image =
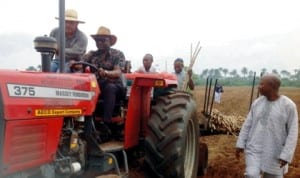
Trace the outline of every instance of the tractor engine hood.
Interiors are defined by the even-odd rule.
[[[31,72],[4,70],[0,70],[0,156],[0,177],[13,173],[39,166],[43,164],[54,162],[62,130],[64,117],[75,117],[79,116],[90,115],[94,112],[100,91],[94,74],[69,74],[53,73]]]
[[[0,86],[2,102],[2,110],[4,115],[4,119],[8,120],[50,117],[55,117],[59,116],[61,117],[72,116],[91,115],[95,108],[100,91],[95,76],[92,74],[70,74],[52,73],[30,72],[18,71],[0,70]]]

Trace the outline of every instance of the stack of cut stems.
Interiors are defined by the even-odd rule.
[[[245,120],[245,117],[238,115],[227,115],[223,114],[218,110],[213,108],[210,120],[209,127],[212,132],[215,131],[224,133],[231,134],[236,136],[237,134],[240,130],[242,125]]]

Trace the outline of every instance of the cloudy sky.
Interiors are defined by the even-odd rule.
[[[259,71],[263,68],[292,71],[300,68],[300,19],[300,1],[296,0],[225,0],[140,0],[65,0],[66,8],[75,8],[78,12],[80,19],[86,22],[78,27],[89,36],[88,50],[95,49],[95,44],[89,35],[96,33],[98,27],[103,25],[109,27],[112,33],[118,37],[117,43],[114,47],[123,51],[127,59],[132,61],[134,70],[140,65],[144,54],[149,53],[153,54],[155,62],[163,70],[172,70],[172,61],[178,57],[184,58],[186,65],[189,65],[190,47],[192,43],[195,48],[197,41],[201,42],[202,49],[193,68],[196,73],[200,73],[204,68],[217,68],[240,69],[245,66],[250,69]],[[35,37],[47,34],[59,24],[57,20],[59,0],[0,0],[0,14],[1,18],[0,39],[0,68],[24,69],[30,66],[36,66],[40,64],[40,56],[33,48],[33,41]]]

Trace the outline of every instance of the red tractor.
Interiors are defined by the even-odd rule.
[[[47,177],[89,177],[88,173],[94,166],[101,174],[113,169],[120,177],[129,177],[129,165],[127,160],[143,158],[143,162],[145,169],[145,177],[184,177],[188,178],[197,177],[197,173],[203,173],[207,166],[207,148],[200,154],[201,160],[199,160],[199,129],[196,111],[196,105],[192,96],[186,92],[174,90],[177,86],[177,80],[175,75],[166,73],[156,74],[124,74],[126,79],[131,82],[131,90],[119,98],[116,105],[114,121],[118,132],[117,136],[110,134],[105,125],[101,120],[101,103],[98,99],[100,92],[96,78],[93,73],[74,73],[70,74],[54,73],[48,73],[46,65],[51,57],[54,49],[47,43],[50,40],[46,37],[42,37],[35,42],[43,42],[35,47],[42,55],[42,72],[0,70],[0,153],[0,177],[11,178]],[[88,148],[96,147],[99,151],[95,153],[89,153]],[[125,169],[120,169],[121,164]]]

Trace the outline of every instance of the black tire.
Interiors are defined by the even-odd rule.
[[[152,112],[148,124],[147,135],[145,141],[145,156],[146,176],[151,177],[193,178],[197,177],[199,143],[198,145],[199,129],[196,114],[196,104],[189,93],[177,91],[177,92],[164,96],[158,98],[156,105],[152,107]]]

